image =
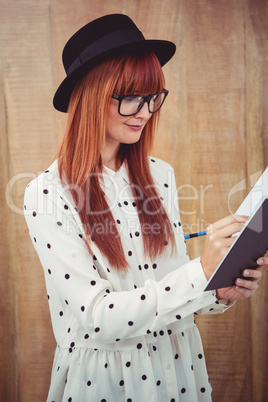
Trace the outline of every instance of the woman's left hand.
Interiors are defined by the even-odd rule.
[[[218,300],[224,299],[228,299],[230,303],[240,299],[248,298],[254,294],[258,287],[258,282],[260,281],[262,274],[259,268],[268,264],[268,257],[262,257],[258,259],[257,263],[259,267],[256,269],[247,269],[243,271],[243,275],[246,279],[240,278],[236,279],[236,285],[231,287],[222,288],[217,290],[216,293]]]

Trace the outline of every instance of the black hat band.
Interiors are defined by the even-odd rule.
[[[91,59],[97,55],[101,54],[107,50],[135,42],[144,41],[145,39],[143,35],[140,30],[134,29],[127,29],[125,30],[119,30],[104,36],[92,44],[85,48],[69,67],[67,70],[67,75],[71,74],[75,70],[81,65],[85,63],[86,61]]]

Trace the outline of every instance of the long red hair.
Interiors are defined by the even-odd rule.
[[[72,94],[68,110],[68,118],[67,127],[58,151],[58,163],[61,181],[68,184],[79,213],[85,231],[87,245],[90,251],[90,241],[94,241],[100,250],[107,258],[111,266],[119,270],[126,270],[128,266],[118,230],[113,216],[99,182],[99,177],[103,168],[101,156],[101,150],[105,146],[106,118],[112,94],[129,94],[133,93],[148,94],[163,91],[165,81],[159,61],[154,53],[138,55],[126,55],[107,60],[92,69],[77,85]],[[136,203],[144,244],[144,251],[151,259],[164,252],[168,244],[170,251],[174,251],[175,239],[171,224],[157,192],[150,172],[148,157],[153,144],[154,135],[160,112],[156,112],[149,119],[138,142],[130,145],[122,144],[117,156],[120,164],[125,161],[127,165],[132,192]],[[110,230],[103,230],[99,236],[95,229],[102,227]],[[157,223],[159,230],[149,230],[154,224],[154,229]]]

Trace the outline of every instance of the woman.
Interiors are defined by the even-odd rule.
[[[28,185],[25,195],[25,216],[33,243],[44,269],[53,327],[57,345],[52,372],[48,401],[108,401],[147,401],[211,401],[211,393],[200,336],[194,321],[194,314],[217,313],[222,312],[238,299],[251,296],[257,288],[261,273],[257,270],[250,270],[244,275],[250,278],[230,288],[220,289],[215,292],[204,292],[208,280],[233,240],[231,236],[242,228],[247,218],[230,216],[211,225],[202,257],[189,262],[185,246],[177,203],[173,202],[176,191],[173,169],[166,163],[149,155],[160,109],[168,93],[161,68],[174,54],[175,46],[172,42],[146,40],[136,26],[127,16],[115,14],[103,17],[86,25],[68,41],[63,52],[63,60],[67,76],[54,96],[54,105],[59,111],[68,112],[67,128],[58,152],[58,159],[41,175]],[[263,257],[261,264],[268,263]]]

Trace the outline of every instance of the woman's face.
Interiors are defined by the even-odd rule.
[[[121,143],[127,144],[131,144],[137,142],[141,135],[143,129],[146,124],[150,118],[151,114],[148,109],[148,105],[149,104],[145,103],[140,111],[134,115],[127,117],[121,116],[118,112],[118,100],[112,98],[108,113],[106,123],[106,146],[112,146],[118,148]]]

